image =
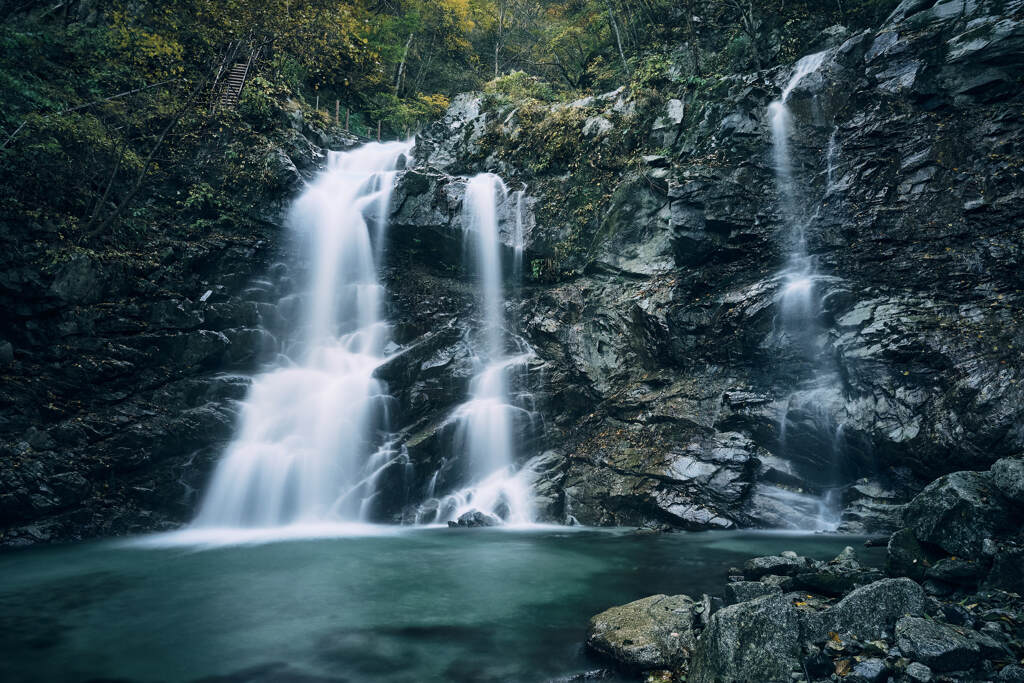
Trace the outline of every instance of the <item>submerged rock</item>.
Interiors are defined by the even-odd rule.
[[[492,527],[501,525],[501,520],[497,517],[478,510],[474,510],[463,514],[455,521],[450,521],[447,523],[450,528],[487,527]]]

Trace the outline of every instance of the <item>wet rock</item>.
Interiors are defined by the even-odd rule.
[[[905,576],[918,581],[923,580],[931,559],[929,554],[917,540],[912,529],[901,529],[891,536],[887,545],[886,570],[890,576]]]
[[[896,621],[907,614],[918,615],[925,613],[926,597],[920,585],[907,578],[882,579],[854,590],[833,606],[823,612],[809,616],[809,633],[817,640],[825,640],[828,633],[851,633],[862,639],[881,639],[887,633],[891,634]]]
[[[456,521],[449,521],[447,525],[451,528],[465,528],[488,527],[498,526],[502,523],[500,519],[492,515],[476,510],[462,514]]]
[[[742,602],[766,595],[784,592],[781,587],[757,581],[739,581],[727,584],[725,588],[726,603],[730,605]]]
[[[912,662],[905,668],[905,674],[912,683],[930,683],[933,678],[933,672],[928,666],[919,662]]]
[[[801,640],[801,619],[791,595],[768,595],[721,609],[712,616],[708,627],[701,635],[691,662],[689,681],[701,683],[725,680],[750,681],[788,680],[792,671],[800,668]]]
[[[841,554],[829,562],[816,564],[813,571],[799,573],[793,578],[792,587],[797,590],[809,591],[831,596],[841,596],[857,586],[865,585],[884,578],[882,572],[876,569],[862,567],[856,558],[853,548],[848,546]]]
[[[680,595],[674,596],[656,595],[610,609],[592,618],[586,642],[591,650],[616,662],[620,667],[635,671],[645,671],[661,669],[675,669],[685,666],[696,645],[693,610],[697,603],[690,596]]]
[[[896,626],[896,637],[898,646],[905,656],[923,663],[937,671],[951,671],[967,669],[971,667],[979,660],[980,652],[978,645],[955,628],[932,620],[909,616],[900,619]]]
[[[992,566],[984,582],[986,587],[1024,594],[1024,547],[1007,543],[1000,546],[993,557]]]
[[[855,664],[848,679],[853,683],[881,683],[889,679],[889,673],[885,661],[877,658],[867,658]]]
[[[933,544],[954,555],[972,557],[981,556],[983,539],[1009,531],[1011,520],[1006,513],[1008,503],[986,472],[956,472],[942,477],[927,486],[907,507],[904,520],[918,541]]]
[[[928,568],[925,574],[925,578],[946,583],[965,585],[976,585],[984,576],[987,569],[986,565],[978,561],[962,559],[945,558],[938,561]]]
[[[1019,507],[1024,507],[1024,458],[1005,458],[994,463],[990,470],[991,481],[1000,492],[1015,505]]]
[[[996,676],[996,681],[1003,683],[1024,683],[1024,666],[1010,664],[1010,665],[1003,667]]]
[[[794,576],[802,571],[814,567],[813,560],[790,553],[777,556],[766,556],[753,558],[745,563],[743,569],[745,576],[751,579],[759,579],[769,574],[783,576]]]

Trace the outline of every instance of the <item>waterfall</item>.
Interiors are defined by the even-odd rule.
[[[794,176],[790,145],[793,134],[793,119],[787,103],[789,96],[803,78],[819,69],[827,53],[822,52],[800,58],[779,98],[770,104],[768,109],[772,138],[772,158],[782,219],[785,228],[786,266],[779,275],[782,285],[779,306],[781,331],[812,369],[813,376],[801,392],[795,392],[786,399],[779,426],[779,447],[783,455],[792,455],[793,446],[788,438],[788,424],[795,420],[812,423],[813,430],[832,434],[828,440],[829,458],[835,471],[839,454],[840,427],[833,424],[830,416],[817,399],[836,381],[834,368],[822,357],[820,321],[823,305],[817,288],[820,280],[809,252],[806,230],[813,217],[807,218],[802,210],[804,204]],[[790,523],[802,527],[811,526],[818,530],[833,530],[839,525],[833,491],[828,491],[817,497],[801,492],[768,489],[764,495],[775,499],[788,510]],[[831,186],[837,146],[833,131],[826,157],[827,171],[826,196]],[[807,395],[794,409],[796,393]]]
[[[462,214],[468,262],[479,283],[480,330],[470,341],[477,370],[470,384],[469,398],[452,415],[454,456],[465,458],[470,485],[441,499],[434,509],[433,522],[453,521],[467,512],[478,511],[508,523],[523,524],[532,520],[529,472],[517,470],[517,426],[531,419],[530,412],[514,404],[510,391],[510,377],[523,368],[531,353],[523,342],[507,334],[505,322],[503,248],[498,210],[501,203],[514,202],[515,210],[514,225],[507,227],[513,243],[513,273],[517,276],[521,266],[523,235],[521,211],[522,192],[510,193],[501,178],[485,172],[467,180]]]
[[[388,438],[387,417],[389,399],[386,386],[372,375],[383,360],[389,329],[382,316],[384,290],[378,276],[388,205],[397,169],[410,152],[413,143],[372,143],[349,152],[329,154],[328,165],[292,207],[288,222],[305,252],[310,268],[303,323],[294,346],[276,367],[256,377],[242,407],[238,430],[216,470],[193,527],[279,527],[285,525],[364,520],[372,507],[378,474],[399,457]]]

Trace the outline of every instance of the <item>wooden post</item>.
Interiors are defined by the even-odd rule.
[[[350,108],[346,107],[346,115],[345,132],[349,134],[350,114]]]
[[[378,121],[377,134],[377,141],[380,142],[381,140],[381,121]]]
[[[319,95],[317,94],[316,98],[315,107],[315,108],[318,113],[319,109]]]
[[[335,124],[336,126],[340,124],[340,101],[336,99],[335,114]]]

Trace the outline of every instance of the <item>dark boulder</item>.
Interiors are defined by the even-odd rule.
[[[855,634],[859,639],[879,639],[891,633],[896,622],[906,614],[919,615],[924,613],[926,606],[926,597],[920,585],[907,578],[882,579],[854,590],[831,608],[809,616],[809,634],[814,641],[825,640],[830,632]]]
[[[1024,508],[1024,458],[1005,458],[994,463],[990,470],[991,481],[1000,492],[1016,506]]]
[[[781,587],[764,582],[756,581],[736,581],[726,585],[725,590],[725,595],[726,603],[730,605],[746,601],[766,595],[784,592]]]
[[[987,565],[979,561],[956,558],[946,558],[938,561],[928,568],[925,574],[926,579],[948,583],[970,586],[975,585],[984,577],[987,569]]]
[[[987,473],[964,471],[943,476],[931,483],[911,501],[906,510],[904,520],[918,541],[934,545],[953,555],[964,557],[978,557],[982,552],[983,539],[999,536],[1012,529],[1007,510],[1009,503],[992,481]]]
[[[1024,595],[1024,547],[1006,543],[999,546],[992,560],[992,566],[984,583],[985,587],[1008,591]]]
[[[914,533],[911,529],[902,529],[891,535],[887,547],[886,570],[890,576],[904,576],[918,581],[923,580],[930,562],[930,555],[915,538]]]
[[[801,669],[801,613],[794,604],[795,594],[765,596],[723,608],[712,616],[708,628],[702,633],[691,661],[689,682],[712,683],[718,681],[766,681],[789,680],[791,673]]]
[[[473,510],[463,514],[455,521],[449,521],[447,525],[451,528],[465,528],[488,527],[500,526],[501,520],[494,516],[478,510]]]
[[[980,652],[978,644],[961,629],[928,619],[911,616],[900,618],[896,626],[897,643],[902,653],[913,660],[920,661],[936,671],[956,671],[970,668],[979,660]]]

